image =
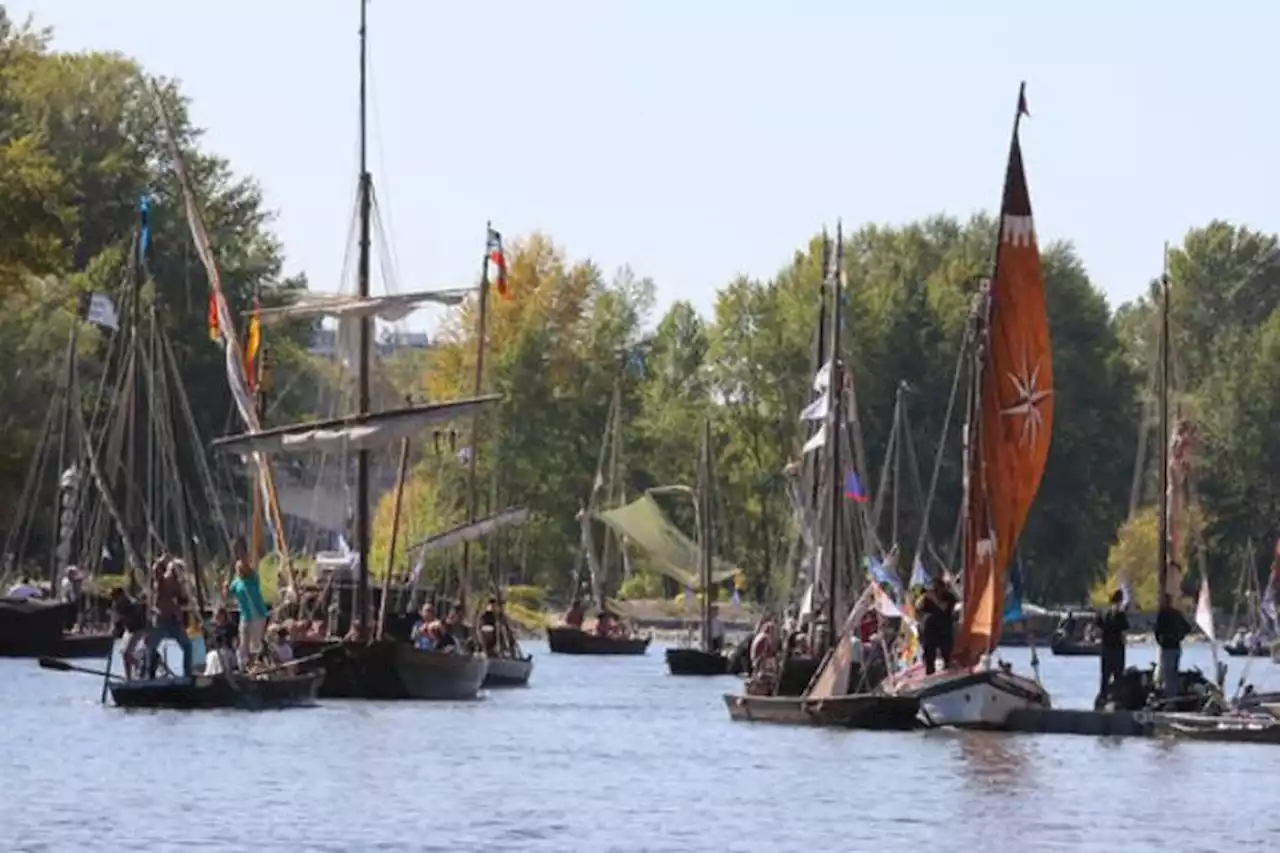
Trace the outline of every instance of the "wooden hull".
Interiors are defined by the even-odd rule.
[[[1256,646],[1251,648],[1243,644],[1236,644],[1224,644],[1223,648],[1229,656],[1236,657],[1258,657],[1263,658],[1272,656],[1271,648],[1268,646]]]
[[[518,687],[527,686],[533,669],[533,661],[531,656],[526,655],[522,657],[492,657],[488,659],[488,668],[482,687]]]
[[[1187,715],[1169,714],[1157,716],[1155,727],[1156,734],[1180,739],[1225,742],[1280,744],[1280,723],[1269,717],[1221,717],[1192,714]]]
[[[848,729],[901,731],[912,730],[921,726],[919,718],[920,701],[914,697],[877,694],[852,694],[823,699],[771,696],[727,695],[723,697],[732,720]]]
[[[75,611],[73,605],[62,602],[39,599],[0,598],[0,657],[20,657],[61,656],[61,646],[64,630],[74,621]]]
[[[487,673],[488,661],[483,656],[421,650],[404,641],[383,640],[363,644],[334,641],[302,641],[294,644],[295,655],[299,658],[323,653],[325,657],[315,665],[327,674],[318,695],[322,698],[380,700],[463,700],[476,698]]]
[[[1101,655],[1101,644],[1080,641],[1060,640],[1054,639],[1049,646],[1054,656],[1069,656],[1073,657],[1090,656],[1097,657]]]
[[[565,626],[558,626],[546,630],[551,653],[576,655],[627,656],[639,656],[645,654],[651,640],[649,636],[623,638],[602,636]]]
[[[109,689],[117,707],[188,710],[236,709],[241,710],[264,710],[313,705],[324,677],[323,671],[308,674],[275,678],[255,679],[237,675],[223,676],[114,682]]]
[[[665,657],[668,670],[671,675],[682,676],[721,676],[730,674],[730,658],[720,652],[711,652],[695,648],[671,648],[666,650]]]
[[[985,729],[1002,729],[1012,711],[1030,708],[1051,708],[1051,699],[1046,690],[1036,681],[999,668],[988,669],[954,670],[941,672],[899,685],[895,694],[914,697],[921,702],[923,719],[930,725]]]

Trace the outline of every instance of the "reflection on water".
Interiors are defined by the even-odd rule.
[[[129,712],[99,706],[99,680],[41,670],[31,661],[0,661],[0,757],[0,800],[7,805],[0,851],[401,851],[490,849],[517,853],[572,850],[779,853],[820,850],[908,850],[939,846],[988,853],[1063,850],[1150,853],[1263,849],[1280,841],[1271,792],[1280,769],[1280,749],[1234,745],[953,732],[895,733],[845,732],[730,724],[719,694],[740,688],[735,679],[678,679],[665,676],[660,648],[641,658],[565,658],[534,647],[538,660],[533,686],[466,704],[328,703],[316,709],[266,714]],[[1088,706],[1096,688],[1097,660],[1042,657],[1042,675],[1058,706]],[[1260,686],[1280,687],[1279,668],[1267,662],[1251,669]],[[1204,649],[1188,649],[1187,659],[1209,667]],[[1009,650],[1015,666],[1026,667],[1026,650]],[[1151,650],[1133,649],[1130,662],[1142,664]]]

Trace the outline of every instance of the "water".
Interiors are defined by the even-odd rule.
[[[0,801],[6,806],[0,848],[9,851],[452,851],[667,851],[958,850],[983,851],[1215,851],[1264,849],[1280,842],[1271,786],[1280,771],[1280,749],[1262,746],[944,732],[888,733],[830,731],[730,723],[720,695],[741,689],[739,680],[666,677],[660,648],[641,658],[566,658],[536,645],[533,686],[459,704],[329,702],[315,709],[260,714],[128,712],[98,705],[100,682],[92,677],[44,671],[31,661],[0,660]],[[1043,677],[1058,707],[1085,707],[1095,692],[1098,661],[1044,655]],[[1280,666],[1256,659],[1249,676],[1260,687],[1280,688]],[[1191,646],[1183,658],[1209,671],[1208,649]],[[1130,648],[1130,663],[1149,662],[1153,648]],[[1011,649],[1005,655],[1024,670],[1028,650]],[[1243,660],[1231,660],[1233,685]]]

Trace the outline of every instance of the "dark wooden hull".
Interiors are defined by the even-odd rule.
[[[482,687],[516,687],[527,686],[533,669],[533,661],[531,656],[525,655],[521,657],[492,657],[488,659],[488,668]]]
[[[303,641],[293,644],[298,658],[321,654],[325,656],[312,666],[325,670],[326,676],[319,693],[320,698],[382,700],[458,700],[475,699],[487,673],[488,660],[480,655],[460,654],[422,650],[402,641],[384,640],[367,643],[346,643],[335,641]]]
[[[117,707],[186,710],[213,710],[217,709],[264,710],[313,705],[324,677],[323,671],[303,675],[258,679],[241,676],[199,676],[189,679],[166,679],[113,682],[109,689]]]
[[[559,654],[615,656],[619,655],[638,656],[645,654],[651,640],[649,636],[623,638],[602,636],[566,626],[559,626],[547,629],[547,636],[551,652]]]
[[[1063,640],[1054,639],[1049,646],[1054,656],[1066,656],[1077,657],[1088,656],[1097,657],[1101,655],[1101,643]]]
[[[724,654],[695,648],[669,648],[664,652],[669,674],[679,676],[721,676],[730,674],[730,658]]]
[[[914,697],[894,696],[878,694],[855,694],[819,699],[810,699],[797,697],[735,695],[726,694],[723,698],[732,720],[739,721],[854,729],[903,731],[922,727],[919,719],[920,701]]]
[[[1223,648],[1229,656],[1236,657],[1272,657],[1271,646],[1264,646],[1251,648],[1243,644],[1231,643],[1233,644],[1224,644]]]
[[[104,632],[79,634],[73,633],[64,634],[57,647],[58,651],[50,656],[66,659],[105,659],[113,650],[115,643],[115,638],[113,634]]]
[[[61,656],[61,645],[64,632],[75,616],[74,606],[64,602],[36,599],[0,598],[0,657],[20,657]]]

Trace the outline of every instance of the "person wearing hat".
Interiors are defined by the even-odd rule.
[[[193,668],[193,654],[192,645],[185,626],[185,609],[189,599],[177,565],[163,554],[153,565],[152,596],[153,626],[146,643],[149,664],[153,678],[159,661],[158,647],[164,639],[172,639],[180,647],[182,654],[183,677],[190,678]]]

